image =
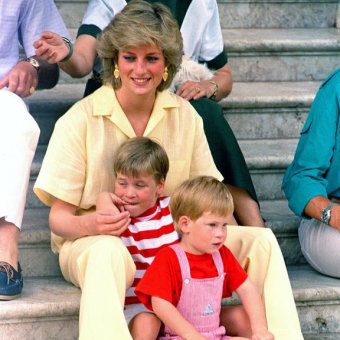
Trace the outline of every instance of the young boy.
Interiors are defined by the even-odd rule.
[[[159,339],[244,339],[269,340],[275,337],[268,331],[264,308],[259,294],[247,275],[228,248],[224,244],[227,234],[227,222],[233,211],[233,203],[231,195],[226,186],[215,178],[204,176],[188,180],[178,187],[171,199],[170,208],[177,231],[182,235],[179,244],[173,245],[158,252],[153,262],[137,286],[135,291],[139,299],[158,316],[163,323]],[[241,300],[242,306],[221,306],[222,299],[231,295],[235,290]],[[220,325],[227,325],[226,329]],[[137,317],[142,318],[143,314]]]
[[[102,192],[97,198],[97,210],[103,218],[103,228],[105,228],[105,213],[112,213],[113,209],[118,216],[123,215],[121,221],[126,221],[126,212],[130,213],[128,223],[122,222],[114,236],[119,236],[131,255],[136,266],[136,273],[132,285],[127,291],[125,301],[125,315],[131,330],[135,316],[142,311],[148,311],[140,302],[134,294],[134,288],[140,280],[146,269],[150,265],[159,249],[172,244],[178,242],[178,235],[174,228],[169,208],[169,197],[160,197],[169,167],[169,161],[165,150],[157,143],[146,137],[135,137],[124,142],[117,150],[114,161],[115,185],[114,193]],[[136,340],[142,333],[150,339],[156,339],[160,326],[160,320],[151,314],[148,326],[143,325],[143,331],[135,327],[133,328],[139,335],[131,334]]]

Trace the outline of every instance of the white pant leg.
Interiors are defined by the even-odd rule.
[[[25,205],[31,165],[32,161],[39,138],[40,130],[37,124],[28,111],[25,103],[20,97],[6,90],[0,90],[0,157],[1,161],[0,166],[0,217],[5,217],[6,220],[14,224],[20,229]]]
[[[339,250],[340,246],[340,233],[335,229],[315,219],[302,219],[298,232],[302,252],[308,263],[316,270],[323,274],[335,277],[340,278],[340,254]]]

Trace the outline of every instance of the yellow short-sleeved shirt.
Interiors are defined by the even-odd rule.
[[[116,150],[120,144],[129,138],[135,137],[135,132],[119,104],[116,98],[114,90],[109,86],[103,86],[89,96],[79,101],[57,121],[39,174],[34,187],[34,191],[41,201],[49,206],[57,198],[79,207],[78,214],[84,214],[94,208],[98,193],[105,191],[113,192],[114,186],[113,160]],[[170,166],[165,186],[165,195],[170,195],[173,191],[183,180],[200,175],[210,175],[222,180],[222,176],[218,171],[213,161],[207,141],[204,133],[202,119],[186,100],[167,91],[163,91],[157,94],[154,107],[145,131],[144,135],[157,141],[163,146],[169,156]],[[53,247],[56,251],[64,241],[52,234],[52,245],[56,242]]]

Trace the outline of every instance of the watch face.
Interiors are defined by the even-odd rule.
[[[26,61],[28,61],[38,72],[40,68],[40,65],[38,61],[36,59],[32,58],[27,58]]]

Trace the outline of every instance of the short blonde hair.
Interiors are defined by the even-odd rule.
[[[165,180],[169,169],[169,160],[165,150],[161,145],[147,137],[135,137],[129,139],[120,145],[115,155],[113,164],[115,176],[120,173],[126,175],[137,177],[141,175],[152,175],[158,184],[161,180]]]
[[[181,216],[187,216],[194,221],[201,217],[206,212],[207,212],[221,216],[229,216],[233,214],[234,206],[232,196],[227,186],[215,178],[210,176],[199,176],[185,181],[176,189],[171,197],[170,206],[170,210],[175,224],[176,230],[180,233],[177,223]]]
[[[151,3],[141,0],[133,0],[126,5],[121,12],[114,17],[111,22],[100,34],[97,41],[97,51],[102,61],[104,72],[104,83],[110,83],[115,90],[121,86],[120,80],[115,79],[113,75],[114,67],[118,60],[118,55],[119,51],[128,47],[136,47],[146,45],[156,45],[162,50],[168,70],[168,79],[161,82],[157,89],[161,91],[169,87],[181,63],[183,52],[183,44],[182,37],[177,22],[173,17],[169,9],[165,6],[159,3]]]

